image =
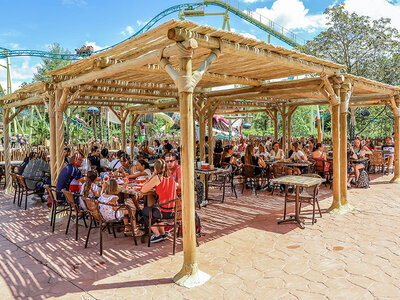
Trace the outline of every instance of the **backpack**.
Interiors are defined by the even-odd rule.
[[[29,162],[30,161],[28,157],[26,158],[25,158],[23,162],[18,169],[18,174],[21,175],[22,175],[25,168]]]
[[[196,235],[200,237],[202,234],[201,229],[202,231],[201,223],[200,219],[196,211],[195,214],[195,227]],[[180,226],[179,231],[179,232],[181,236],[183,235],[182,232],[182,226]]]
[[[362,169],[360,172],[360,174],[357,183],[357,187],[360,188],[369,188],[369,176],[365,169]]]

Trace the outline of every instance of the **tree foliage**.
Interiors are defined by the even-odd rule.
[[[302,49],[306,53],[345,65],[348,73],[393,85],[400,84],[399,64],[400,60],[400,35],[396,28],[391,27],[391,20],[386,18],[382,18],[378,20],[371,20],[371,18],[366,16],[360,16],[345,10],[344,4],[340,4],[332,7],[325,10],[328,20],[328,29],[322,32],[312,40],[306,43]]]
[[[33,82],[40,81],[50,81],[50,77],[45,75],[46,73],[51,71],[65,66],[71,63],[71,61],[64,60],[51,58],[42,58],[43,61],[40,66],[37,67],[37,71],[33,76]],[[70,54],[71,52],[67,49],[62,48],[59,43],[54,43],[48,46],[49,52],[60,54]]]

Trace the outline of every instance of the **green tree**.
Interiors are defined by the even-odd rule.
[[[40,81],[50,81],[50,77],[45,75],[48,72],[65,66],[71,63],[71,61],[49,58],[42,58],[43,61],[40,66],[37,67],[37,71],[33,76],[33,82]],[[48,46],[49,52],[60,54],[70,54],[71,52],[67,49],[62,48],[59,43],[54,43]]]
[[[322,32],[311,41],[307,42],[301,50],[306,53],[336,62],[345,65],[348,73],[393,85],[400,85],[400,36],[398,30],[391,26],[391,20],[386,18],[382,18],[378,20],[373,20],[366,16],[360,16],[354,13],[350,13],[344,9],[344,4],[340,4],[332,7],[325,10],[328,20],[328,29]],[[385,123],[385,133],[382,131],[380,134],[386,134],[387,131],[393,131],[393,123],[386,122],[385,116],[390,115],[388,108],[372,107],[369,109],[371,116],[376,118],[366,118],[360,114],[361,109],[356,109],[351,111],[352,115],[356,120],[355,127],[355,133],[362,134],[373,137],[380,131],[376,130],[377,124]]]

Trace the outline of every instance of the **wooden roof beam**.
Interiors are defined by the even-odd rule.
[[[13,101],[3,105],[3,109],[5,109],[22,106],[31,105],[38,105],[38,104],[42,105],[45,97],[43,93],[42,95],[40,95],[32,97],[22,100]]]
[[[198,33],[179,27],[169,29],[167,38],[180,42],[184,41],[190,38],[196,39],[200,47],[213,49],[218,48],[222,49],[223,53],[239,53],[248,57],[263,58],[268,61],[276,63],[295,69],[305,70],[304,74],[309,73],[324,73],[328,75],[333,75],[338,74],[340,69],[345,67],[339,65],[335,68],[325,65],[309,61],[305,59],[297,58],[287,55],[287,56],[252,46],[231,42],[220,38],[212,37],[211,36]]]

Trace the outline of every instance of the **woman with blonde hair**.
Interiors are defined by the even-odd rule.
[[[159,242],[167,238],[167,234],[162,226],[164,224],[156,221],[163,218],[165,219],[174,218],[174,210],[175,204],[173,200],[177,198],[176,183],[174,179],[169,172],[166,163],[163,159],[157,159],[154,164],[154,173],[147,183],[143,185],[141,192],[146,193],[155,187],[155,191],[158,197],[159,208],[149,207],[142,208],[142,212],[146,225],[150,227],[154,234],[149,241],[152,243]],[[149,215],[151,209],[153,220],[158,223],[158,226],[150,226],[153,224],[149,224]]]

